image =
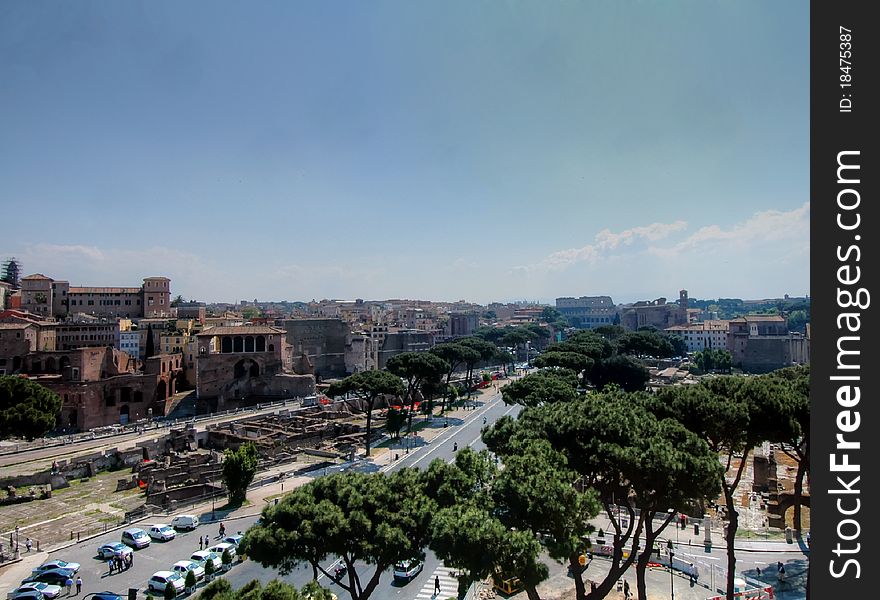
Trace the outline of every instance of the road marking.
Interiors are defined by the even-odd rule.
[[[425,600],[439,598],[457,597],[458,593],[458,581],[450,575],[451,569],[443,565],[441,565],[434,570],[419,592],[416,596],[416,600]],[[440,593],[435,595],[435,578],[440,580]]]
[[[447,439],[442,442],[430,450],[411,464],[413,467],[439,449],[444,444],[450,440]],[[471,422],[482,415],[482,414],[495,406],[500,399],[489,404],[476,414],[467,423]],[[440,434],[434,441],[445,435],[449,434],[449,438],[454,432],[454,430],[449,430],[448,432]]]

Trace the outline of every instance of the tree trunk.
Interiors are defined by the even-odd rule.
[[[651,558],[651,553],[652,543],[646,542],[646,549],[638,556],[636,572],[637,576],[637,594],[639,600],[647,600],[646,583],[646,570]]]
[[[728,600],[734,600],[734,585],[736,562],[736,557],[734,545],[736,532],[738,528],[738,513],[735,508],[734,503],[734,490],[729,489],[725,484],[724,492],[728,507],[729,519],[727,530],[727,577],[726,594]]]
[[[583,569],[579,563],[579,554],[574,554],[569,556],[569,565],[573,575],[575,586],[575,600],[586,600],[586,592],[583,580]]]
[[[798,468],[794,485],[794,530],[799,533],[802,531],[802,506],[803,484],[804,478],[808,465],[808,457],[801,456],[798,464]]]
[[[525,586],[525,590],[527,594],[528,600],[541,600],[540,595],[539,595],[535,586]]]
[[[368,459],[370,455],[371,421],[372,411],[375,398],[372,398],[366,402],[368,402],[367,407],[366,432],[365,446],[366,448],[365,455]]]

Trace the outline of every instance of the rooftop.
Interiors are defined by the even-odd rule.
[[[276,334],[281,335],[286,334],[285,330],[269,326],[257,326],[244,325],[240,326],[216,326],[207,329],[196,335],[199,337],[222,335],[243,335],[266,334]]]

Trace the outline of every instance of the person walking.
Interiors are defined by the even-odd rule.
[[[82,579],[79,575],[76,581],[76,593],[78,596],[81,592],[82,584]]]
[[[439,594],[441,590],[439,576],[435,576],[435,580],[434,593],[435,596],[439,595]]]
[[[65,584],[67,591],[67,596],[71,595],[73,583],[74,583],[71,577],[67,577]]]
[[[209,537],[206,533],[204,540],[204,543],[205,549],[208,549],[209,543]]]
[[[203,540],[200,535],[199,540],[199,547],[201,551],[203,548]]]
[[[624,595],[627,600],[629,599],[630,595],[630,588],[629,584],[627,580],[625,580],[624,583]]]
[[[219,538],[222,538],[225,534],[225,527],[222,522],[219,525]]]
[[[133,559],[134,553],[132,552],[128,554],[127,562],[129,567],[133,566]]]
[[[26,538],[26,548],[27,552],[31,552],[32,546],[32,542],[30,538]]]
[[[109,575],[112,575],[114,571],[115,557],[110,557],[112,558],[108,559],[108,563]]]

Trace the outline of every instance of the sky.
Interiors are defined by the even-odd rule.
[[[553,300],[560,296],[611,295],[616,303],[676,296],[684,288],[692,298],[761,298],[809,294],[809,4],[798,0],[578,1],[260,1],[39,2],[6,0],[0,6],[0,258],[18,257],[26,274],[38,272],[79,285],[138,286],[144,276],[170,276],[173,294],[202,301],[420,298],[447,301]]]

